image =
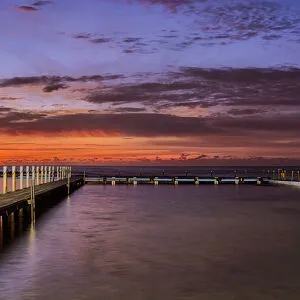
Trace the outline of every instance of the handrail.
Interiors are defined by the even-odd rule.
[[[3,189],[2,194],[5,194],[10,191],[17,191],[17,177],[20,183],[19,185],[19,189],[30,188],[30,180],[33,180],[34,185],[38,185],[65,179],[72,177],[72,166],[26,166],[24,175],[24,166],[12,166],[10,173],[7,166],[3,166],[2,176],[3,184]],[[8,181],[11,177],[11,188],[9,191]]]

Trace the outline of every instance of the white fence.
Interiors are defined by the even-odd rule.
[[[66,179],[71,176],[72,170],[70,166],[17,166],[19,167],[13,166],[11,167],[3,166],[2,171],[2,183],[1,185],[2,189],[1,193],[5,194],[10,191],[15,191],[19,189],[28,188],[30,187],[30,184],[38,185],[56,181]]]

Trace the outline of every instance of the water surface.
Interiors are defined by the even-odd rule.
[[[86,185],[41,217],[37,222],[35,228],[30,228],[0,253],[0,299],[57,299],[150,299],[244,299],[278,299],[287,300],[300,299],[300,189],[282,187],[242,185],[223,185],[219,186],[207,185],[193,186],[152,185],[124,186],[94,186]]]

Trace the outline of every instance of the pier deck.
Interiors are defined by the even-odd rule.
[[[0,195],[0,216],[6,215],[19,209],[25,206],[31,198],[31,192],[30,188],[25,188],[17,191],[9,192],[6,194]],[[64,189],[66,192],[62,193],[65,197],[67,194],[67,185],[68,183],[66,178],[62,180],[56,181],[35,186],[35,196],[38,201],[43,200],[43,197],[48,197],[52,193],[56,192],[59,190]],[[83,180],[82,177],[71,177],[70,182],[70,191],[74,190],[79,185],[83,184]]]

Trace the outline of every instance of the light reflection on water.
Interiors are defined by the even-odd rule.
[[[31,227],[22,235],[0,253],[0,299],[151,299],[296,299],[300,299],[300,243],[299,239],[300,219],[299,189],[274,187],[244,186],[214,186],[210,185],[192,186],[85,186],[41,217],[36,223],[35,228]]]

